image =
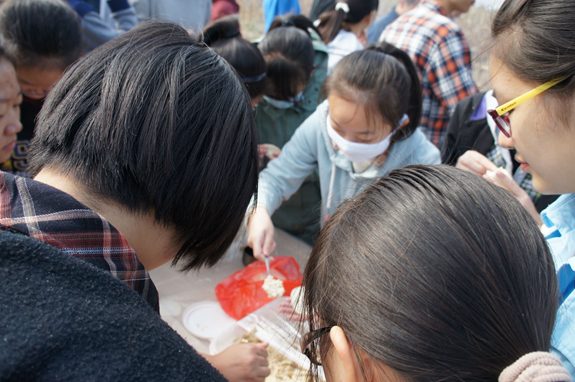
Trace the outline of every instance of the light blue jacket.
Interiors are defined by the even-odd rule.
[[[324,101],[317,109],[296,131],[291,139],[284,147],[280,156],[269,162],[267,168],[260,173],[259,182],[258,205],[265,206],[270,215],[298,189],[307,176],[318,168],[322,198],[321,217],[323,223],[343,201],[356,195],[377,178],[388,175],[392,170],[415,164],[441,164],[440,152],[418,129],[412,136],[393,145],[383,166],[379,167],[372,166],[360,174],[354,173],[352,163],[334,148],[327,132],[327,116],[329,105],[328,101]]]
[[[575,284],[575,194],[561,195],[557,200],[541,213],[542,218],[546,226],[550,228],[556,228],[556,230],[547,236],[547,240],[553,254],[560,290],[560,304],[552,337],[552,347],[551,352],[559,357],[562,361],[564,366],[575,381],[575,294],[574,290]]]

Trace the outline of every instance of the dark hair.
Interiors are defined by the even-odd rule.
[[[180,250],[173,261],[185,260],[184,270],[215,264],[231,244],[243,220],[250,200],[257,188],[258,167],[257,136],[249,95],[232,68],[208,47],[189,36],[187,31],[173,23],[146,22],[96,49],[72,66],[49,94],[40,113],[35,136],[30,149],[30,168],[33,176],[46,167],[77,179],[98,202],[115,201],[133,213],[154,212],[157,223],[175,229]]]
[[[321,232],[304,272],[306,312],[312,314],[309,323],[312,330],[325,326],[339,325],[358,354],[360,349],[377,364],[388,365],[408,381],[497,381],[500,373],[524,354],[534,351],[548,351],[557,307],[558,286],[552,259],[545,240],[534,221],[518,201],[508,192],[474,175],[449,166],[409,166],[395,171],[371,185],[360,194],[342,204]],[[331,343],[326,340],[319,345],[324,356]]]
[[[79,58],[81,54],[81,27],[77,15],[63,0],[8,0],[0,7],[0,35],[4,46],[15,58],[18,66],[38,66],[53,65],[63,70]]]
[[[381,115],[384,121],[396,127],[405,113],[410,119],[408,124],[395,133],[390,143],[393,143],[411,136],[418,126],[421,118],[422,108],[422,92],[418,74],[416,69],[408,54],[387,43],[382,42],[370,46],[363,51],[357,51],[343,58],[336,66],[333,72],[325,81],[322,88],[323,97],[327,99],[332,91],[339,96],[352,102],[363,104],[370,115]]]
[[[519,78],[527,82],[544,83],[559,77],[566,76],[570,79],[554,86],[545,92],[548,94],[553,94],[564,97],[571,97],[575,92],[575,48],[572,43],[573,35],[575,28],[575,11],[572,1],[558,0],[507,0],[502,5],[492,22],[492,34],[497,43],[493,54],[512,70]]]
[[[215,21],[209,24],[203,31],[200,39],[215,51],[219,55],[225,59],[235,69],[247,88],[251,98],[254,99],[264,94],[266,85],[266,64],[262,55],[256,46],[241,37],[239,21],[237,16],[226,16]]]
[[[286,14],[288,15],[279,16],[275,17],[270,26],[269,31],[279,27],[287,27],[292,26],[300,29],[305,32],[311,37],[310,30],[313,30],[321,39],[321,34],[319,30],[313,23],[310,19],[302,15],[298,14]]]
[[[321,33],[324,43],[328,44],[330,42],[334,39],[341,29],[348,30],[350,29],[343,23],[352,24],[356,24],[360,22],[373,11],[378,9],[379,0],[338,0],[334,6],[334,10],[321,14],[319,17],[320,22],[318,28]],[[340,2],[348,5],[350,11],[347,13],[342,9],[335,10]]]
[[[315,52],[309,34],[295,27],[277,27],[267,33],[265,37],[258,46],[263,55],[267,65],[268,78],[270,82],[270,88],[269,95],[275,98],[283,100],[287,100],[296,96],[301,85],[307,84],[314,67]]]

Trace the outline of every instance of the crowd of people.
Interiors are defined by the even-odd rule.
[[[159,296],[148,271],[170,262],[186,272],[217,264],[247,223],[246,264],[274,254],[274,230],[279,227],[313,246],[303,277],[304,321],[310,331],[304,334],[300,349],[312,361],[311,379],[320,379],[316,366],[323,365],[326,381],[434,381],[569,382],[575,377],[575,136],[575,49],[570,42],[575,31],[575,0],[505,0],[492,21],[491,90],[480,93],[472,78],[470,47],[454,17],[468,11],[474,0],[402,0],[386,15],[376,20],[378,0],[315,0],[309,17],[300,14],[298,1],[264,0],[265,35],[249,42],[241,34],[237,1],[117,0],[4,0],[0,7],[0,247],[0,380],[148,380],[263,381],[269,374],[266,344],[237,344],[216,355],[199,354],[159,318]]]

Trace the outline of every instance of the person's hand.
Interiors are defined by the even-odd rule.
[[[265,207],[261,206],[257,206],[248,221],[248,235],[247,244],[253,251],[254,257],[262,261],[274,251],[276,246],[274,239],[274,227],[270,217]]]
[[[263,159],[266,155],[267,154],[268,148],[267,146],[263,144],[259,144],[258,146],[259,162],[260,167],[262,164]]]
[[[497,170],[497,166],[483,155],[478,152],[473,150],[469,150],[464,153],[458,160],[455,167],[475,174],[481,176],[485,175],[488,170],[493,171]]]
[[[511,176],[507,175],[504,170],[500,169],[495,170],[496,181],[486,174],[482,176],[483,178],[509,191],[524,207],[528,212],[534,219],[540,228],[543,224],[542,219],[533,202],[527,192],[520,187]]]
[[[270,373],[267,357],[267,343],[259,343],[257,344],[237,344],[231,346],[219,354],[211,356],[203,355],[229,382],[263,382]]]
[[[282,313],[287,314],[287,318],[288,320],[296,322],[307,321],[309,317],[307,315],[303,315],[296,312],[293,307],[291,300],[291,297],[290,297],[280,303],[279,312]]]

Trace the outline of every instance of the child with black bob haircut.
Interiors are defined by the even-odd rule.
[[[447,166],[411,166],[395,171],[371,185],[363,192],[342,204],[322,231],[304,271],[305,304],[311,330],[302,340],[302,350],[314,364],[323,364],[327,381],[436,381],[453,382],[468,381],[485,382],[572,381],[558,357],[549,353],[558,300],[558,286],[551,254],[539,229],[522,205],[508,192],[472,174]]]
[[[236,16],[226,16],[215,21],[206,26],[201,35],[200,40],[210,47],[219,55],[227,61],[237,72],[240,78],[245,85],[251,98],[253,108],[257,105],[266,88],[266,64],[262,55],[256,46],[242,38],[238,17]]]
[[[298,189],[307,176],[318,170],[321,193],[321,224],[325,223],[338,205],[347,199],[353,197],[378,178],[389,174],[392,170],[412,164],[440,164],[440,153],[417,128],[421,115],[421,88],[417,71],[407,54],[386,43],[347,55],[338,64],[332,75],[327,78],[323,86],[323,95],[326,99],[308,119],[299,127],[278,158],[272,160],[260,174],[257,206],[248,227],[248,245],[253,249],[255,257],[261,259],[271,254],[276,246],[273,237],[274,227],[269,216]]]
[[[136,217],[146,217],[160,229],[170,230],[170,250],[157,253],[148,260],[156,266],[173,258],[175,263],[182,262],[185,271],[216,263],[229,247],[242,222],[247,204],[256,190],[257,178],[257,137],[248,94],[230,66],[204,45],[189,37],[185,30],[171,23],[145,23],[95,51],[69,70],[47,99],[39,118],[37,133],[31,149],[31,169],[36,178],[52,184],[51,179],[64,179],[80,191],[76,194],[87,206],[107,210],[109,203]]]

